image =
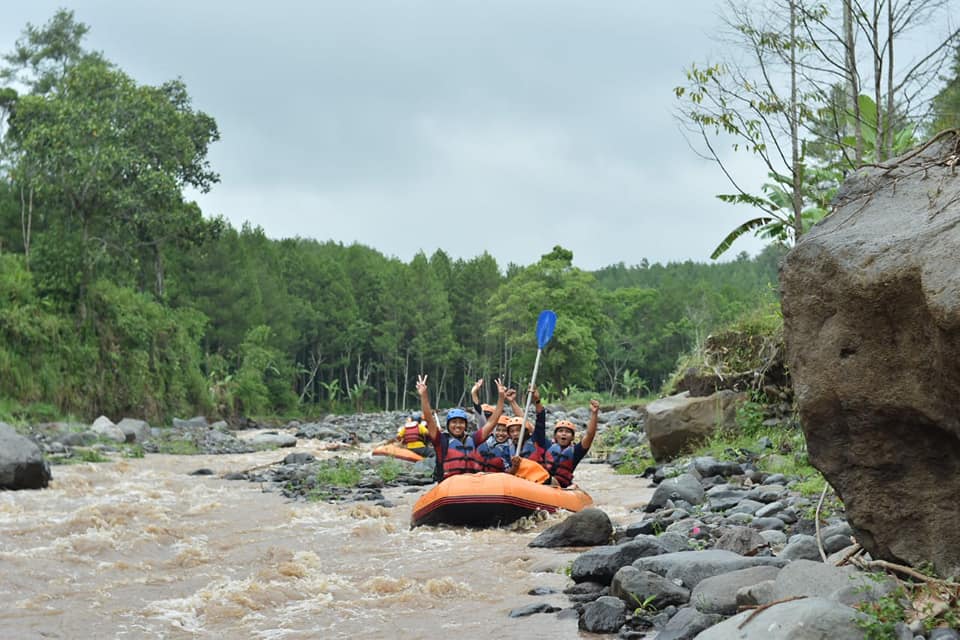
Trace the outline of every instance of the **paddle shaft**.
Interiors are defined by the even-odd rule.
[[[535,387],[542,349],[538,348],[532,376],[524,409],[523,416],[516,454],[519,456],[522,448],[526,431],[526,423],[528,414],[532,399],[533,391]]]

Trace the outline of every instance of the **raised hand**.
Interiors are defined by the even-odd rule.
[[[417,380],[416,387],[418,394],[422,397],[426,395],[428,390],[427,385],[427,380],[428,376],[424,374],[419,374]]]
[[[540,404],[541,399],[538,388],[535,386],[531,387],[532,399],[535,404]]]
[[[477,380],[474,384],[471,389],[471,394],[478,394],[484,383],[484,381],[482,378]]]
[[[591,414],[596,415],[599,413],[600,405],[599,401],[595,399],[590,399],[590,410]]]
[[[505,394],[505,398],[508,403],[512,403],[515,402],[516,396],[516,390],[511,388],[507,390]]]
[[[494,382],[498,390],[498,394],[501,399],[506,397],[507,388],[502,383],[501,379],[497,378]]]

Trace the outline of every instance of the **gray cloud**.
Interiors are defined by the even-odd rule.
[[[135,2],[80,0],[71,4],[78,19],[92,26],[88,42],[141,82],[156,83],[180,75],[185,81],[197,107],[216,117],[224,137],[210,153],[223,182],[198,200],[207,214],[223,214],[239,226],[245,219],[263,227],[271,237],[300,236],[366,244],[402,259],[441,248],[456,257],[470,257],[487,249],[501,262],[529,263],[558,243],[574,250],[576,265],[592,269],[616,262],[705,260],[718,241],[750,212],[717,202],[713,194],[729,190],[718,171],[689,150],[672,118],[673,86],[682,83],[684,66],[707,57],[713,44],[705,34],[717,23],[711,10],[691,10],[690,3],[602,2],[290,2]],[[39,0],[7,11],[0,32],[0,48],[8,51],[26,22],[43,23],[55,12],[58,3]],[[758,182],[762,172],[745,158],[733,160]],[[762,244],[750,238],[734,246],[755,253]]]

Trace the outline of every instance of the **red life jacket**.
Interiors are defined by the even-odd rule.
[[[558,444],[554,443],[547,450],[537,447],[537,452],[542,455],[542,464],[561,487],[567,487],[572,483],[575,465],[574,460],[574,444],[562,449]]]
[[[443,479],[459,474],[466,473],[473,473],[479,471],[479,465],[475,455],[475,444],[472,436],[465,435],[466,445],[456,438],[450,437],[447,440],[447,446],[443,456]]]
[[[404,445],[409,447],[409,444],[414,443],[421,443],[421,445],[425,444],[422,437],[421,438],[419,423],[408,423],[404,428],[402,442]]]
[[[489,440],[474,449],[473,455],[480,472],[505,472],[506,466],[503,457],[495,450],[495,440],[491,437],[493,441],[494,445],[491,445]]]

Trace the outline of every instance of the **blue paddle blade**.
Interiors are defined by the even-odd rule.
[[[550,310],[544,310],[539,315],[536,328],[536,333],[539,349],[543,349],[552,337],[556,323],[556,314]]]

